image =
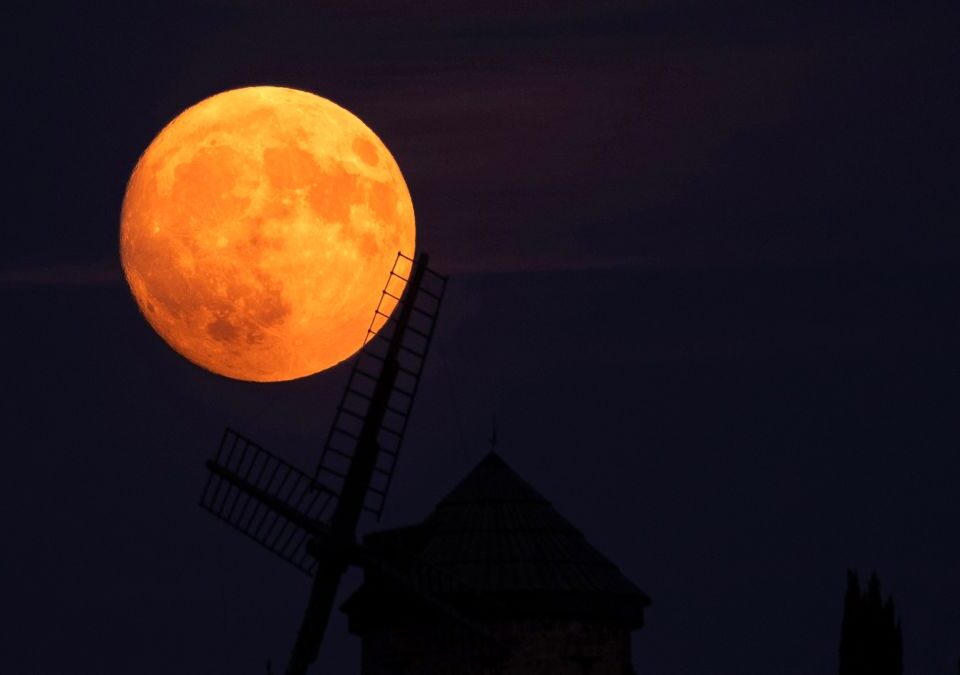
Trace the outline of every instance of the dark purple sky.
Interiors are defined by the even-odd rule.
[[[312,467],[344,379],[342,368],[286,385],[251,385],[211,376],[172,353],[139,316],[118,271],[117,228],[124,183],[140,153],[164,124],[190,104],[226,88],[276,83],[311,90],[354,111],[387,142],[408,180],[417,214],[419,243],[453,279],[385,521],[389,527],[420,519],[485,452],[491,414],[497,414],[501,454],[653,598],[647,625],[634,639],[637,671],[656,675],[834,672],[846,568],[877,571],[903,617],[907,675],[953,673],[960,653],[960,392],[958,88],[960,6],[955,2],[701,2],[482,3],[420,1],[402,9],[390,3],[246,2],[149,3],[131,0],[3,10],[5,205],[0,281],[5,346],[3,548],[0,564],[2,670],[22,675],[260,673],[267,656],[283,664],[305,601],[306,580],[197,508],[206,459],[228,423],[305,466]],[[333,673],[358,674],[358,644],[337,616],[320,658]]]

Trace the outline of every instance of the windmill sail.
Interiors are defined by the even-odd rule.
[[[382,515],[437,319],[447,279],[426,267],[426,255],[418,263],[399,252],[368,330],[364,346],[355,360],[324,447],[316,473],[317,480],[340,495],[349,467],[353,464],[365,425],[379,449],[363,507],[379,519]],[[396,369],[387,399],[380,402],[380,410],[372,406],[378,383],[383,380],[388,362]]]
[[[316,560],[308,551],[308,542],[324,530],[323,522],[335,497],[331,490],[315,482],[313,478],[230,428],[224,431],[216,456],[206,462],[209,473],[200,503],[203,508],[305,573],[312,576],[317,566]]]

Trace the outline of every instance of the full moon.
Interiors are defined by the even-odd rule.
[[[120,252],[124,274],[139,308],[152,327],[175,351],[199,366],[230,378],[263,382],[295,379],[327,369],[354,354],[362,345],[398,252],[414,256],[415,228],[412,200],[399,167],[382,141],[358,118],[333,102],[306,92],[287,88],[260,86],[226,91],[206,99],[182,112],[159,133],[140,158],[128,182],[121,213]],[[398,296],[403,285],[391,285],[391,292]]]

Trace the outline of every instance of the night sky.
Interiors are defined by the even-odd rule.
[[[267,658],[285,664],[306,598],[309,580],[198,508],[207,459],[228,424],[308,469],[314,466],[346,374],[344,366],[303,380],[266,386],[228,380],[199,369],[171,351],[140,316],[119,271],[117,233],[124,186],[138,157],[162,126],[188,106],[216,92],[243,85],[272,84],[311,90],[355,112],[386,142],[407,178],[417,215],[418,244],[452,280],[382,527],[417,522],[485,453],[494,414],[502,455],[653,599],[646,627],[634,635],[636,669],[649,675],[834,673],[847,568],[877,572],[903,620],[907,675],[954,673],[960,653],[960,259],[958,167],[960,7],[956,2],[498,2],[349,3],[220,1],[152,3],[130,0],[3,9],[4,224],[0,260],[4,355],[0,670],[20,675],[262,673]],[[319,659],[329,673],[359,674],[359,644],[337,612]],[[351,572],[340,597],[360,582]]]

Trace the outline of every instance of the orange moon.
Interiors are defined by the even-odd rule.
[[[139,308],[152,327],[175,351],[199,366],[230,378],[263,382],[295,379],[324,370],[351,356],[362,346],[398,251],[414,256],[415,226],[412,200],[398,165],[382,141],[356,116],[325,98],[294,89],[260,86],[226,91],[206,99],[182,112],[159,133],[140,158],[127,185],[121,213],[120,250],[124,274]],[[396,296],[403,287],[391,285]]]

